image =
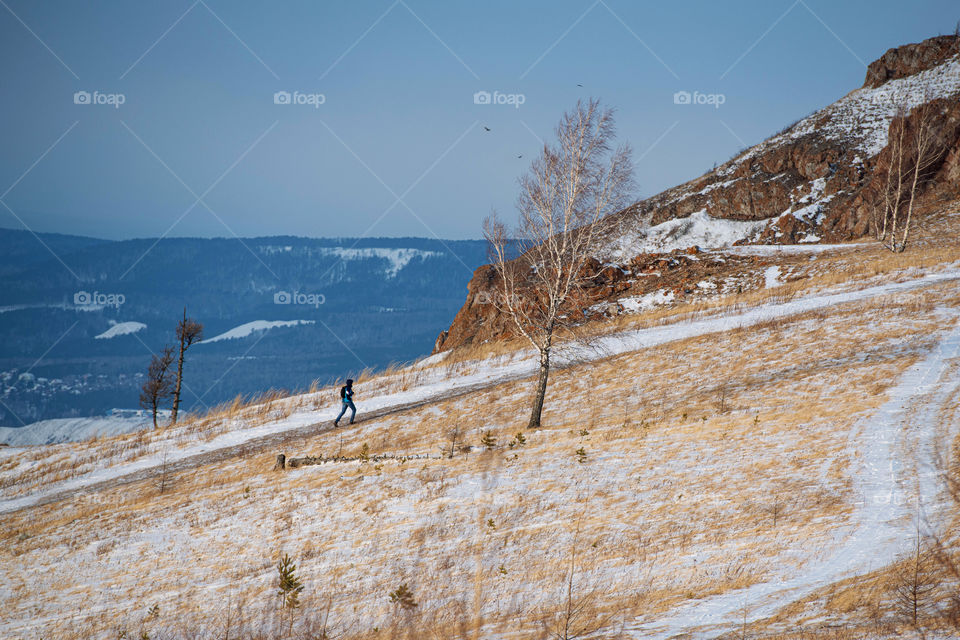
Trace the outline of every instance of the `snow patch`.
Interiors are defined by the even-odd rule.
[[[416,368],[421,368],[430,366],[441,362],[447,358],[452,352],[450,351],[443,351],[424,358],[420,360],[413,365]]]
[[[864,243],[852,243],[850,244],[804,244],[770,245],[759,245],[739,246],[723,249],[721,253],[736,255],[765,256],[808,254],[815,254],[833,251],[856,249],[861,247]]]
[[[710,217],[704,209],[693,213],[688,217],[669,220],[657,225],[623,235],[601,249],[599,254],[607,259],[624,261],[640,253],[663,253],[695,246],[705,249],[712,249],[729,246],[738,241],[746,239],[760,232],[767,221],[737,221]]]
[[[125,322],[115,323],[106,331],[94,337],[94,339],[109,339],[120,336],[132,334],[147,328],[146,324],[139,322],[129,321]]]
[[[651,309],[657,306],[668,304],[674,300],[675,294],[671,291],[663,289],[654,292],[637,296],[622,298],[618,301],[623,308],[625,312],[635,313]]]
[[[375,258],[386,260],[389,264],[386,273],[387,277],[394,277],[415,258],[428,258],[441,255],[437,252],[408,248],[350,248],[333,247],[319,249],[319,254],[336,256],[340,261],[361,260]]]
[[[771,266],[766,269],[764,274],[765,280],[765,288],[774,288],[780,285],[781,283],[779,279],[781,275],[781,268],[778,266]]]
[[[288,327],[302,325],[314,324],[313,320],[271,321],[261,320],[257,320],[240,325],[226,332],[209,339],[204,340],[200,344],[217,342],[225,340],[240,339],[250,336],[253,333],[281,327]]]

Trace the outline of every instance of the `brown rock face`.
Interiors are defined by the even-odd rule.
[[[798,243],[809,234],[816,232],[813,226],[793,216],[788,215],[779,217],[773,224],[764,231],[759,240],[760,242],[773,244],[776,243],[793,244]]]
[[[494,303],[497,290],[497,277],[495,269],[490,265],[484,265],[476,269],[468,285],[468,294],[465,302],[455,317],[448,331],[442,332],[438,338],[434,353],[465,344],[475,343],[475,338],[482,340],[488,337],[512,335],[509,319],[498,311]]]
[[[960,100],[953,98],[933,100],[929,105],[933,112],[933,134],[938,141],[934,153],[934,159],[925,173],[921,175],[918,196],[927,200],[950,197],[960,193]],[[895,161],[888,145],[875,159],[875,169],[866,185],[856,196],[847,210],[826,221],[824,227],[831,226],[831,231],[837,235],[864,235],[870,231],[869,224],[873,207],[879,203],[891,162]],[[906,117],[905,138],[910,139],[915,133],[919,117],[916,109]],[[905,166],[910,166],[914,158],[909,152],[908,145]],[[890,136],[898,125],[900,119],[894,119],[890,126]]]
[[[863,87],[877,88],[888,81],[913,75],[946,60],[960,52],[960,41],[954,36],[939,36],[919,43],[906,45],[890,49],[879,59],[869,65]]]

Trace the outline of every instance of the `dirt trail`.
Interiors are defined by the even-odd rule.
[[[351,428],[347,423],[334,428],[332,421],[326,420],[258,437],[239,444],[197,454],[172,461],[163,466],[154,466],[87,485],[80,489],[69,488],[38,496],[28,504],[4,510],[4,504],[0,501],[0,514],[7,514],[51,504],[74,496],[94,493],[160,476],[165,472],[171,474],[202,466],[226,461],[238,457],[246,457],[264,452],[283,453],[282,446],[286,443],[339,429]],[[457,388],[447,393],[417,401],[393,405],[369,411],[358,410],[358,424],[390,415],[401,414],[427,405],[470,394],[494,385],[528,376],[524,375],[498,380],[492,383],[483,383]],[[8,502],[15,502],[19,498],[11,498]]]
[[[960,425],[940,424],[937,418],[944,407],[949,406],[960,392],[960,381],[955,374],[960,351],[960,326],[958,322],[923,359],[905,372],[889,394],[889,400],[870,418],[862,421],[850,443],[851,457],[861,456],[855,478],[861,498],[853,515],[849,534],[839,546],[820,558],[810,553],[810,560],[800,573],[682,605],[668,615],[658,619],[637,621],[626,630],[629,637],[664,640],[678,636],[686,638],[710,638],[736,631],[741,625],[769,618],[785,606],[831,584],[893,562],[911,541],[911,500],[901,483],[901,475],[911,462],[898,457],[897,443],[907,436],[903,425],[912,424],[921,475],[917,482],[924,505],[934,505],[939,488],[932,454],[939,439],[948,442],[957,435]]]
[[[687,321],[602,337],[593,348],[586,351],[574,349],[560,358],[569,367],[666,343],[759,324],[775,319],[795,316],[811,311],[960,280],[960,270],[949,270],[905,281],[884,284],[853,291],[815,295],[778,303],[768,303],[732,314]],[[269,450],[273,453],[282,453],[281,446],[285,443],[332,430],[332,422],[317,422],[305,425],[294,426],[261,436],[255,436],[243,442],[177,458],[166,464],[166,473],[177,472],[242,456],[247,456]],[[525,379],[535,374],[535,359],[529,365],[517,364],[491,369],[486,377],[475,382],[467,380],[451,380],[444,388],[410,402],[382,406],[362,413],[362,420],[369,420],[413,410],[429,404],[463,396],[509,382]],[[164,472],[164,466],[159,463],[149,467],[120,473],[113,477],[83,482],[83,477],[66,482],[72,484],[45,492],[24,495],[0,500],[0,514],[17,512],[26,509],[50,504],[76,495],[100,491],[159,476]]]

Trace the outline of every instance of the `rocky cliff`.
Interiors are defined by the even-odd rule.
[[[708,259],[686,260],[684,250],[694,245],[709,248],[736,243],[785,244],[844,241],[870,234],[871,212],[891,157],[886,140],[898,117],[907,117],[907,128],[915,126],[916,106],[932,105],[940,147],[924,188],[927,200],[957,194],[960,181],[960,40],[952,36],[943,36],[891,49],[869,66],[863,86],[700,177],[650,197],[605,220],[607,243],[598,250],[596,268],[585,298],[591,303],[583,309],[587,317],[628,291],[648,292],[654,287],[682,295],[688,282],[709,272]],[[469,285],[467,299],[450,328],[437,339],[436,351],[510,335],[510,326],[491,303],[496,276],[488,265],[478,269]],[[644,276],[642,287],[636,277],[656,273],[654,280]]]

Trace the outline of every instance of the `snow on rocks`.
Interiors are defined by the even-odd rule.
[[[624,311],[634,313],[644,311],[661,305],[668,304],[674,300],[675,294],[671,291],[662,289],[655,292],[642,295],[621,298],[618,302],[622,307]]]
[[[713,218],[704,209],[693,213],[687,217],[669,220],[658,225],[627,232],[600,249],[598,254],[607,260],[623,262],[640,253],[665,253],[694,246],[704,249],[713,249],[730,246],[739,241],[755,236],[765,227],[767,221],[738,221]]]
[[[900,103],[911,109],[930,99],[947,97],[960,91],[960,56],[950,61],[928,70],[907,77],[889,81],[876,88],[864,87],[851,92],[836,102],[803,119],[787,131],[753,147],[719,173],[725,175],[734,172],[742,163],[750,160],[767,149],[804,136],[816,132],[828,140],[852,141],[863,157],[874,157],[886,146],[889,126]]]

